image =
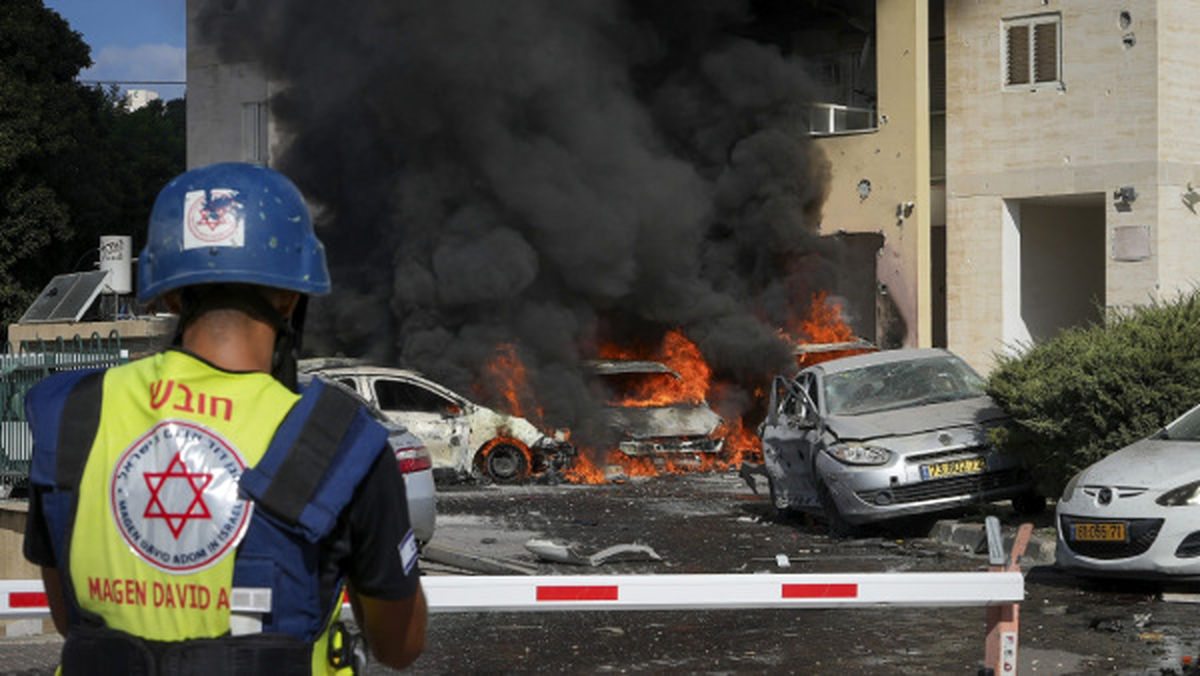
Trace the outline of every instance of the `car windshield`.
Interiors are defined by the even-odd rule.
[[[984,396],[984,380],[964,362],[953,356],[947,355],[880,364],[829,374],[824,383],[827,411],[832,415],[856,415]]]
[[[1193,408],[1170,424],[1159,434],[1161,438],[1180,441],[1200,441],[1200,405]]]

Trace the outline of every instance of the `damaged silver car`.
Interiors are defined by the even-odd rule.
[[[1005,414],[984,391],[984,379],[956,356],[943,349],[901,349],[876,352],[830,360],[808,367],[792,377],[777,376],[773,383],[768,414],[760,428],[764,465],[772,502],[777,509],[803,511],[825,516],[833,535],[850,535],[862,524],[941,511],[969,504],[1009,499],[1022,514],[1042,511],[1046,501],[1035,493],[1030,477],[1018,460],[996,449],[989,441],[989,430],[1007,420]]]
[[[414,371],[343,360],[316,359],[300,361],[300,371],[347,386],[375,405],[388,417],[401,423],[422,440],[432,456],[434,474],[439,478],[485,477],[500,483],[515,482],[567,466],[576,453],[574,449],[562,436],[545,434],[526,419],[497,411],[474,402]]]
[[[697,461],[704,457],[720,454],[724,446],[724,421],[704,400],[688,401],[670,397],[673,382],[683,377],[662,362],[643,360],[594,360],[587,364],[604,389],[607,401],[606,414],[607,422],[618,438],[617,446],[622,453],[630,457],[677,462]]]

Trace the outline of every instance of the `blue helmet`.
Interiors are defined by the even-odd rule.
[[[161,190],[151,212],[147,241],[139,257],[138,298],[143,303],[172,290],[191,285],[215,283],[244,283],[292,290],[313,295],[329,293],[330,281],[323,246],[315,236],[309,212],[300,192],[290,180],[272,169],[252,164],[230,162],[202,166],[179,175]]]

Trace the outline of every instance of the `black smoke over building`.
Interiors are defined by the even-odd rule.
[[[793,365],[790,348],[775,332],[786,316],[799,314],[825,277],[816,232],[828,176],[827,163],[805,133],[812,88],[801,59],[789,54],[783,17],[747,0],[441,0],[236,3],[214,1],[201,15],[202,29],[226,62],[256,62],[278,87],[269,109],[288,143],[272,164],[294,179],[317,208],[317,227],[329,253],[336,292],[311,307],[306,347],[317,354],[344,354],[417,368],[449,386],[497,402],[481,374],[501,345],[516,345],[548,424],[586,429],[597,404],[580,366],[603,342],[654,345],[666,331],[678,328],[698,345],[719,379],[734,384],[713,407],[736,415],[773,374]]]

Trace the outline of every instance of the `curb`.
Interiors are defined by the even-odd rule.
[[[930,533],[931,538],[948,545],[958,547],[965,551],[986,556],[987,552],[987,539],[985,525],[975,523],[963,523],[951,520],[940,520],[935,523]],[[1055,561],[1056,542],[1055,537],[1035,531],[1028,542],[1025,552],[1020,561],[1023,569],[1038,565],[1052,565]],[[1002,529],[1004,544],[1006,551],[1011,548],[1016,532],[1016,527],[1005,525]]]

